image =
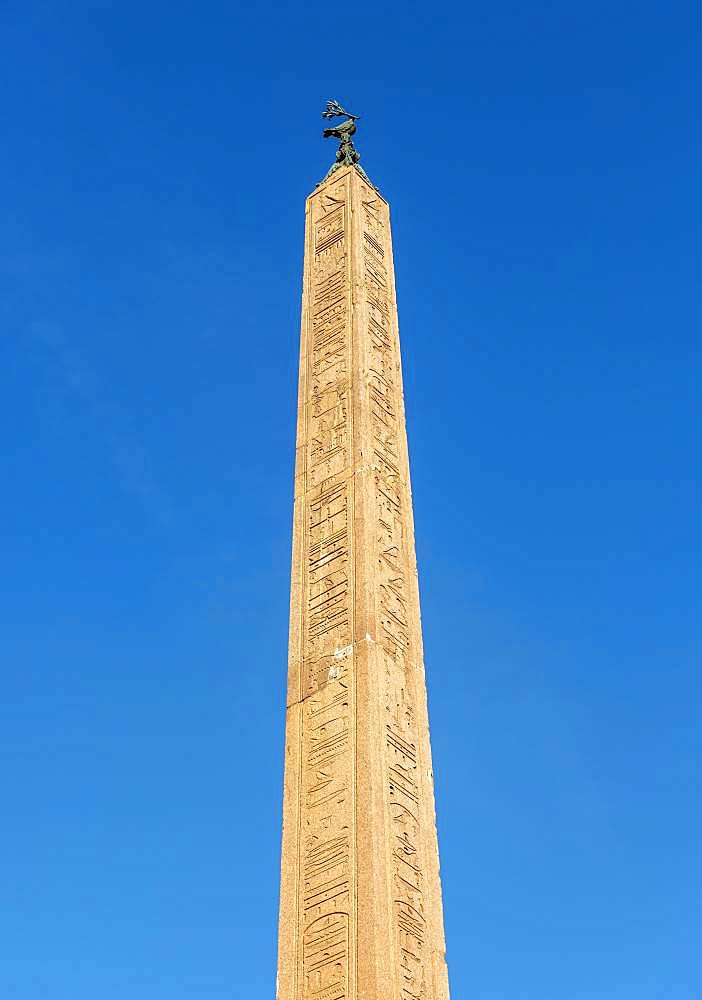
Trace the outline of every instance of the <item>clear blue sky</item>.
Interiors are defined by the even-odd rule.
[[[702,554],[700,444],[700,307],[702,16],[698,2],[521,2],[288,5],[273,10],[231,2],[6,2],[0,15],[3,149],[0,165],[0,422],[2,591],[0,633],[0,996],[9,1000],[270,1000],[274,996],[294,421],[304,200],[334,155],[321,136],[323,101],[336,97],[364,117],[357,136],[363,164],[392,204],[437,789],[449,963],[454,1000],[698,1000],[702,994]]]

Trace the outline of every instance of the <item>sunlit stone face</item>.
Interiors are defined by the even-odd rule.
[[[335,171],[307,200],[295,486],[278,982],[278,1000],[448,1000],[430,751],[389,213],[386,202],[354,166]]]

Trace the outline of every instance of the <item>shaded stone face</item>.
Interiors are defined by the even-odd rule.
[[[360,171],[354,166],[339,169],[307,199],[295,487],[278,978],[278,1000],[448,1000],[448,992],[408,459],[388,206]]]

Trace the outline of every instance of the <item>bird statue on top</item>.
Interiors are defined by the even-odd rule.
[[[325,110],[321,113],[324,119],[332,119],[344,116],[347,120],[338,125],[323,129],[323,138],[338,138],[340,143],[335,160],[322,182],[326,181],[330,175],[343,166],[355,166],[367,181],[371,183],[364,170],[359,166],[360,154],[355,148],[352,139],[357,130],[356,123],[360,116],[356,116],[349,113],[336,101],[327,101]]]

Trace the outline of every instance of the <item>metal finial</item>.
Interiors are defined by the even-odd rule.
[[[360,159],[360,153],[355,149],[352,139],[357,130],[355,122],[361,117],[348,113],[338,101],[327,101],[325,109],[322,113],[322,118],[331,119],[344,116],[347,120],[338,125],[323,129],[323,138],[336,138],[340,141],[335,160],[324,179],[325,180],[335,171],[344,166],[356,166],[365,178],[371,183],[365,172],[358,164]]]

